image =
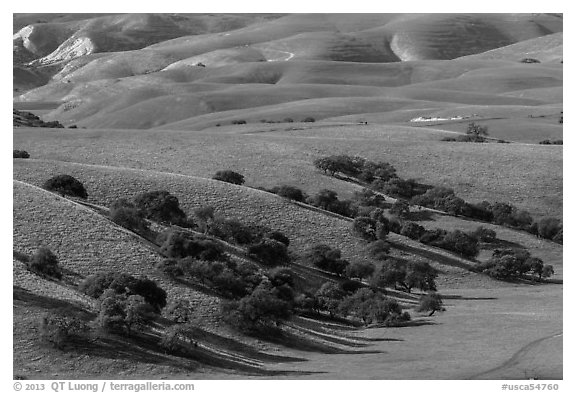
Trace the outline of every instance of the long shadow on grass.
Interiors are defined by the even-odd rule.
[[[308,352],[313,352],[327,354],[359,354],[382,353],[381,351],[356,351],[337,348],[326,344],[313,341],[304,337],[285,330],[279,331],[261,333],[252,333],[251,335],[256,338],[297,350]]]
[[[479,300],[483,301],[492,300],[496,300],[499,298],[491,297],[468,297],[457,295],[450,295],[442,294],[442,298],[445,299],[467,300]]]
[[[243,373],[255,375],[281,375],[302,374],[302,372],[293,372],[285,371],[267,370],[255,365],[244,363],[239,359],[237,360],[234,359],[234,354],[226,354],[214,352],[213,350],[200,346],[187,345],[183,350],[172,354],[186,361],[192,360],[199,363],[228,370],[235,370]],[[159,337],[152,334],[140,333],[137,341],[139,345],[151,351],[159,351]],[[173,365],[183,367],[177,360]],[[167,358],[169,363],[171,359]]]
[[[83,306],[71,302],[50,297],[36,294],[18,286],[14,285],[13,288],[13,297],[14,303],[19,302],[23,302],[30,306],[50,310],[65,309],[69,313],[86,320],[93,319],[95,315],[86,310]]]
[[[472,271],[471,266],[458,260],[435,252],[430,250],[426,250],[410,246],[392,241],[388,242],[396,249],[418,255],[425,258],[432,260],[444,265],[461,268],[465,270]]]
[[[338,337],[327,332],[326,333],[306,328],[296,325],[291,325],[292,328],[303,333],[303,334],[307,334],[320,339],[337,344],[352,347],[365,347],[369,344],[358,342],[354,342],[355,338]]]
[[[502,248],[509,248],[526,249],[526,247],[518,243],[512,242],[506,240],[500,239],[495,239],[493,242],[489,243],[482,243],[482,248],[488,250],[492,250]]]
[[[285,362],[297,362],[304,361],[307,359],[286,356],[274,355],[261,352],[248,345],[227,337],[222,336],[211,332],[205,331],[197,327],[190,327],[193,336],[200,337],[200,341],[225,348],[231,351],[237,352],[243,355],[259,361],[280,363]]]

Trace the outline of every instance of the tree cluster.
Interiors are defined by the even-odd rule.
[[[411,293],[412,289],[417,288],[423,291],[436,291],[436,280],[438,272],[426,262],[411,261],[407,262],[389,260],[384,262],[371,278],[371,284],[376,287],[393,287]]]
[[[84,293],[99,300],[99,313],[97,317],[97,324],[104,330],[130,334],[134,329],[143,327],[154,315],[159,314],[166,305],[167,293],[153,281],[145,277],[137,278],[125,273],[110,272],[90,275],[80,284],[79,289]]]
[[[484,273],[494,278],[507,281],[520,279],[528,277],[540,280],[543,278],[547,278],[554,274],[554,270],[552,265],[545,265],[541,259],[531,256],[530,253],[522,249],[498,249],[493,252],[492,258],[488,261],[478,264],[475,268],[476,271]]]

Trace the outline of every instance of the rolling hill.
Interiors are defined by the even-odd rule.
[[[359,14],[36,14],[13,14],[13,148],[30,154],[13,160],[13,375],[19,379],[562,379],[563,279],[563,14]],[[83,293],[79,284],[90,275],[106,271],[150,278],[166,291],[168,304],[187,299],[188,323],[170,315],[167,307],[132,332],[128,324],[117,331],[103,328],[105,304]],[[391,192],[385,176],[369,169],[321,171],[314,160],[332,155],[351,156],[352,165],[392,165],[400,178],[454,190],[455,195],[472,204],[488,201],[491,217],[470,215],[471,206],[448,196],[427,205]],[[118,200],[161,189],[173,194],[189,219],[174,224]],[[48,345],[42,317],[63,313],[89,324],[88,334],[61,348]],[[64,197],[41,188],[46,180],[61,173],[75,177],[85,186],[89,198]],[[270,190],[281,185],[296,187],[308,197],[334,190],[345,209],[336,214],[328,202],[296,201],[275,194]],[[30,257],[44,246],[58,257],[63,277],[51,277],[33,268]],[[341,251],[341,259],[353,264],[343,272],[325,264],[338,253],[306,255],[311,246],[323,244]],[[488,128],[485,143],[448,142],[462,136],[472,122]],[[236,170],[245,179],[237,185],[214,179],[216,171]],[[358,202],[364,187],[376,187],[384,199]],[[419,304],[440,294],[443,304],[433,312]],[[194,210],[212,206],[217,217],[201,219]],[[378,237],[389,250],[376,255],[369,250]],[[516,206],[522,225],[495,218],[511,217]],[[161,249],[167,229],[181,233],[170,237],[171,245]],[[362,266],[375,272],[356,276],[352,267]],[[371,221],[368,235],[362,238],[358,226]],[[128,319],[128,298],[119,304]],[[124,227],[115,223],[124,208]],[[480,272],[490,261],[499,267]],[[539,278],[538,268],[554,269]],[[434,280],[418,269],[438,274]],[[512,268],[523,272],[505,275]]]

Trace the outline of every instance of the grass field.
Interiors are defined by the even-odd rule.
[[[561,147],[518,144],[481,144],[440,142],[443,136],[450,135],[440,129],[371,125],[305,125],[269,124],[222,127],[212,129],[208,132],[158,131],[152,130],[73,130],[19,129],[14,132],[14,148],[27,150],[33,158],[37,158],[162,171],[209,178],[218,170],[233,169],[245,175],[247,185],[270,187],[281,184],[293,184],[312,194],[323,188],[334,189],[343,197],[349,197],[357,187],[323,175],[314,168],[312,163],[315,158],[332,154],[359,155],[375,161],[387,161],[394,165],[402,178],[413,178],[431,184],[451,187],[463,198],[472,202],[489,201],[507,201],[529,211],[537,218],[547,216],[562,217],[562,162]]]

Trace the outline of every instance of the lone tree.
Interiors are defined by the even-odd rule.
[[[73,177],[69,175],[62,174],[53,177],[49,179],[43,184],[43,188],[49,191],[55,192],[60,194],[65,195],[87,199],[88,195],[82,183]]]
[[[288,185],[281,185],[276,193],[276,194],[282,197],[293,200],[297,201],[302,202],[307,198],[306,194],[300,189],[296,187]]]
[[[469,123],[467,129],[466,134],[470,136],[471,136],[473,141],[482,141],[484,140],[484,136],[488,136],[488,127],[479,125],[473,122]]]
[[[225,170],[221,171],[218,171],[213,177],[214,180],[217,180],[239,185],[243,184],[245,182],[244,177],[244,176],[236,172],[229,170]]]
[[[23,158],[25,159],[30,157],[30,155],[27,151],[23,150],[13,150],[13,158]]]
[[[31,258],[28,265],[30,270],[38,274],[51,277],[58,279],[62,278],[62,273],[57,256],[53,253],[46,247],[42,247],[37,250]]]
[[[418,307],[418,311],[424,312],[425,311],[431,311],[427,316],[431,316],[437,311],[444,311],[443,302],[440,294],[436,293],[428,293],[430,294],[423,295],[420,299]]]

